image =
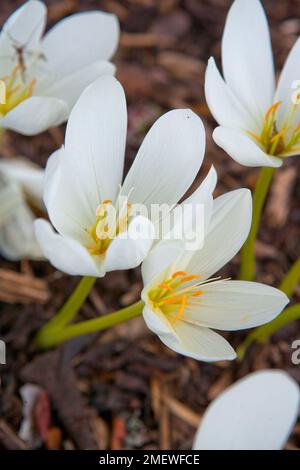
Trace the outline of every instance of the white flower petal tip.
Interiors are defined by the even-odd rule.
[[[142,202],[149,207],[153,204],[175,204],[183,196],[194,180],[196,175],[200,168],[204,157],[205,147],[205,131],[202,121],[195,113],[188,109],[176,109],[168,112],[161,116],[152,126],[144,139],[132,166],[125,179],[122,191],[126,195],[134,187],[132,195],[132,202]],[[155,181],[155,192],[153,188],[153,181]],[[143,172],[144,178],[139,177]]]
[[[70,275],[76,275],[102,277],[105,273],[100,270],[96,265],[86,249],[80,245],[77,241],[71,239],[54,232],[50,224],[46,221],[42,219],[37,219],[35,222],[35,232],[37,240],[46,258],[58,269]]]
[[[279,450],[283,448],[294,426],[299,410],[300,393],[298,384],[286,373],[278,370],[269,370],[253,373],[232,385],[210,404],[202,419],[194,441],[193,450]]]
[[[284,161],[280,158],[275,157],[267,154],[244,132],[242,130],[238,130],[222,127],[217,127],[213,133],[213,138],[216,144],[222,148],[227,153],[237,162],[243,165],[253,167],[261,166],[262,167],[272,167],[276,168],[281,166]]]
[[[116,50],[119,38],[119,23],[115,15],[98,11],[92,11],[71,15],[57,24],[42,38],[46,22],[46,7],[43,1],[30,0],[14,12],[5,23],[0,34],[0,63],[1,75],[6,87],[6,94],[10,99],[1,104],[0,126],[27,135],[35,135],[53,126],[57,126],[66,121],[69,114],[76,100],[85,87],[98,77],[102,75],[115,74],[115,67],[107,61]]]
[[[208,63],[205,74],[205,95],[208,106],[216,121],[222,126],[236,128],[242,127],[251,129],[255,122],[251,116],[239,101],[224,80],[218,70],[213,58],[208,59]]]

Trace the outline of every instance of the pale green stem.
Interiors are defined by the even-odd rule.
[[[125,322],[135,317],[139,316],[142,312],[144,304],[141,300],[139,302],[110,314],[104,316],[70,325],[63,328],[53,329],[50,331],[46,331],[41,330],[35,340],[36,346],[41,349],[47,349],[62,343],[73,338],[84,335],[98,332],[104,330],[120,323]]]
[[[253,213],[251,229],[247,240],[242,248],[241,257],[241,264],[239,278],[243,280],[252,281],[255,277],[256,268],[255,265],[255,244],[259,228],[260,220],[265,201],[273,176],[275,172],[275,168],[266,167],[261,170],[253,195]]]
[[[87,297],[96,280],[96,277],[89,277],[87,276],[82,278],[80,282],[70,297],[67,301],[59,311],[40,331],[37,336],[37,338],[41,335],[46,335],[54,329],[56,330],[63,327],[71,322]]]
[[[256,341],[260,343],[264,343],[270,336],[283,327],[292,322],[300,318],[300,303],[287,308],[286,308],[280,315],[271,322],[256,329],[251,333],[247,336],[243,343],[238,347],[237,352],[238,358],[239,360],[243,359],[245,353],[251,344]]]
[[[300,281],[300,258],[298,258],[292,266],[289,271],[284,278],[279,286],[279,289],[283,291],[288,297],[292,297],[293,294],[296,288]]]

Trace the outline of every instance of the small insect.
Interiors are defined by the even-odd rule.
[[[13,37],[9,31],[5,31],[5,33],[9,38],[12,43],[12,47],[14,48],[15,53],[15,57],[17,61],[21,71],[21,77],[24,82],[26,78],[26,68],[27,70],[26,61],[26,56],[31,57],[36,56],[36,59],[40,59],[46,61],[46,57],[41,51],[32,49],[27,49],[27,46],[31,39],[33,32],[26,42],[26,43],[22,44]]]

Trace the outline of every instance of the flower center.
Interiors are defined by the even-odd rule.
[[[285,117],[282,122],[281,129],[278,128],[277,117],[278,110],[281,104],[280,100],[271,106],[266,113],[264,118],[262,130],[260,135],[251,131],[247,131],[248,134],[257,141],[267,154],[276,156],[281,155],[285,155],[289,153],[300,152],[300,121],[295,125],[295,115],[298,109],[299,104],[294,104],[288,109]]]
[[[204,291],[198,288],[204,283],[200,281],[201,276],[193,274],[189,274],[183,271],[174,272],[171,277],[151,289],[148,293],[149,299],[154,309],[158,309],[167,317],[171,324],[175,325],[179,319],[185,319],[184,313],[189,304],[196,298],[204,294]]]
[[[10,111],[23,101],[31,96],[32,96],[34,85],[35,87],[36,80],[34,79],[28,82],[25,81],[23,76],[22,69],[21,65],[19,64],[14,67],[10,76],[6,76],[1,79],[5,89],[4,98],[5,102],[0,104],[0,117],[3,117]]]
[[[127,228],[131,210],[131,205],[125,197],[125,201],[117,211],[111,200],[103,200],[100,205],[96,209],[96,220],[91,228],[86,230],[92,242],[87,247],[91,255],[100,256],[104,256],[112,240],[122,232],[124,232]]]

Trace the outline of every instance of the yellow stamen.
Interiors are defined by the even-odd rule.
[[[271,114],[275,114],[277,110],[281,104],[283,102],[279,101],[277,102],[275,102],[268,110],[265,115],[266,122],[267,121],[268,121],[270,117]]]
[[[174,320],[174,324],[178,321],[183,314],[186,306],[187,297],[184,295],[182,298],[181,305],[179,310]]]
[[[200,282],[199,280],[201,276],[197,274],[188,274],[184,271],[176,271],[170,277],[151,289],[148,294],[150,301],[155,309],[158,309],[167,316],[167,317],[173,326],[179,319],[184,320],[183,314],[189,302],[192,305],[200,301],[195,299],[204,294],[204,291],[199,289],[199,285],[202,285],[205,281]],[[190,285],[189,282],[195,280],[194,284]]]
[[[183,283],[187,282],[191,280],[198,279],[202,278],[201,277],[200,275],[189,275],[187,276],[182,278],[181,281]]]
[[[169,285],[165,283],[160,283],[158,287],[162,289],[165,289],[169,291],[173,291],[173,288]]]
[[[261,148],[269,155],[280,156],[285,156],[290,153],[295,153],[300,140],[300,121],[296,125],[294,124],[295,114],[299,108],[298,104],[294,104],[287,109],[286,117],[282,118],[278,125],[277,113],[282,102],[278,101],[270,106],[265,115],[260,134],[251,130],[246,130],[247,134],[258,143]]]
[[[272,142],[272,143],[283,135],[287,132],[289,128],[288,127],[281,130],[281,131],[276,134],[271,138],[270,142]]]
[[[172,275],[173,280],[174,279],[178,277],[187,275],[187,273],[183,271],[178,271],[176,272]]]

